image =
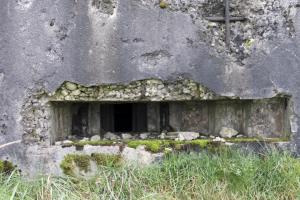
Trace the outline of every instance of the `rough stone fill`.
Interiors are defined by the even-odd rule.
[[[154,79],[149,79],[147,80],[135,81],[128,84],[110,84],[97,86],[93,86],[87,87],[73,83],[69,82],[65,82],[54,94],[49,94],[49,100],[54,101],[168,101],[175,100],[173,101],[186,100],[203,100],[216,99],[217,95],[213,92],[209,90],[205,87],[191,80],[180,80],[172,82],[165,81]]]

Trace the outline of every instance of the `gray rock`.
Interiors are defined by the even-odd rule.
[[[133,148],[125,147],[122,153],[122,156],[127,163],[129,164],[141,166],[146,166],[158,161],[162,160],[164,154],[162,153],[153,153],[146,151],[144,146],[140,146],[135,149]]]
[[[120,138],[120,137],[113,133],[109,132],[107,132],[104,136],[105,139],[110,140],[116,140]]]
[[[142,139],[147,139],[150,135],[150,133],[142,133],[138,136]]]
[[[182,141],[184,140],[188,141],[193,140],[199,138],[200,134],[199,136],[199,133],[195,132],[179,132],[178,135],[179,140]]]
[[[90,140],[93,141],[97,141],[101,140],[101,137],[99,135],[95,135],[91,137]]]
[[[132,135],[130,134],[125,133],[123,134],[122,135],[122,139],[127,140],[132,139]]]
[[[65,85],[65,86],[68,90],[73,91],[77,89],[77,85],[73,83],[69,82],[68,81]]]
[[[167,132],[165,136],[166,139],[171,139],[176,140],[174,139],[179,139],[179,132]]]
[[[237,135],[238,135],[238,131],[237,131],[234,129],[226,127],[222,127],[222,128],[219,134],[220,134],[221,137],[226,138],[231,138]]]

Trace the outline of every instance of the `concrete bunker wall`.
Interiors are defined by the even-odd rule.
[[[43,92],[31,97],[29,101],[23,109],[24,141],[29,143],[43,141],[49,144],[53,144],[57,141],[68,139],[69,136],[88,137],[95,135],[103,136],[107,132],[129,133],[136,134],[147,132],[152,133],[151,138],[158,138],[161,132],[183,131],[197,132],[204,136],[219,136],[221,128],[230,128],[235,130],[245,137],[257,137],[266,138],[270,137],[287,138],[291,133],[289,120],[290,112],[289,97],[283,95],[266,99],[243,99],[222,97],[195,81],[185,79],[173,81],[164,81],[156,79],[147,79],[124,84],[111,84],[92,86],[83,86],[75,83],[67,82],[63,83],[54,93],[50,94]],[[123,125],[127,126],[127,129],[119,128]],[[123,124],[120,120],[125,120]]]

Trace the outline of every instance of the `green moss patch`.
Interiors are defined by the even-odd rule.
[[[163,152],[166,148],[171,148],[179,151],[185,149],[194,149],[196,148],[212,150],[215,148],[219,149],[221,145],[220,146],[220,142],[216,142],[211,139],[198,139],[190,141],[186,141],[164,140],[160,140],[155,139],[151,140],[135,140],[124,142],[129,146],[127,147],[136,148],[141,145],[145,146],[145,149],[153,153]],[[272,143],[273,142],[282,142],[289,141],[289,139],[287,138],[229,138],[231,139],[226,139],[226,142],[239,143],[260,142]]]
[[[112,141],[106,141],[101,140],[97,141],[83,141],[75,142],[71,145],[76,146],[82,147],[86,145],[97,146],[110,146],[114,144],[116,142]]]
[[[77,167],[81,170],[87,172],[90,168],[90,157],[89,155],[75,154],[69,154],[65,156],[60,166],[64,173],[64,174],[72,176],[74,176],[74,172],[76,167]]]
[[[135,148],[136,148],[139,146],[144,145],[146,150],[151,151],[149,152],[156,153],[161,152],[166,148],[172,148],[177,150],[181,150],[185,145],[193,145],[201,147],[199,148],[204,148],[212,141],[208,139],[198,139],[200,140],[187,141],[183,141],[165,140],[138,140],[128,141],[127,143],[128,147]]]
[[[116,155],[104,154],[98,153],[94,153],[92,154],[91,155],[91,159],[96,162],[97,165],[100,166],[105,166],[112,167],[117,168],[115,167],[120,167],[122,163],[122,159],[121,155]]]
[[[120,155],[112,155],[106,154],[94,153],[90,155],[82,154],[67,154],[64,158],[60,165],[61,169],[62,169],[64,174],[71,176],[76,176],[75,171],[76,167],[77,168],[82,171],[87,172],[89,171],[91,166],[91,162],[95,162],[97,166],[117,167],[121,166],[121,160],[122,160]]]
[[[237,143],[254,142],[265,142],[269,143],[276,142],[286,142],[291,140],[288,138],[257,138],[251,137],[253,138],[246,137],[248,138],[230,138],[225,140],[228,142]]]

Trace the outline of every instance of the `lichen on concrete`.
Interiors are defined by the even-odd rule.
[[[116,1],[114,0],[92,0],[92,6],[93,6],[97,9],[102,13],[106,14],[111,15],[114,13],[114,9],[116,8]]]
[[[191,0],[183,1],[171,0],[161,1],[168,6],[163,7],[171,12],[180,12],[188,15],[191,17],[194,24],[199,27],[199,35],[200,41],[209,44],[216,54],[223,54],[225,53],[235,61],[241,64],[245,64],[245,60],[254,52],[266,53],[270,50],[267,45],[271,40],[295,36],[295,29],[294,25],[296,18],[296,7],[297,1],[293,0],[282,1],[278,0],[258,0],[250,1],[238,0],[230,1],[230,11],[231,16],[245,16],[246,21],[231,22],[231,46],[228,52],[225,43],[225,23],[212,22],[206,19],[211,16],[218,17],[224,17],[224,5],[223,1],[217,0]],[[147,1],[140,0],[139,2],[144,6],[151,7],[157,6],[157,2],[153,0]],[[191,44],[199,43],[199,41],[194,41],[189,38],[187,42]]]

